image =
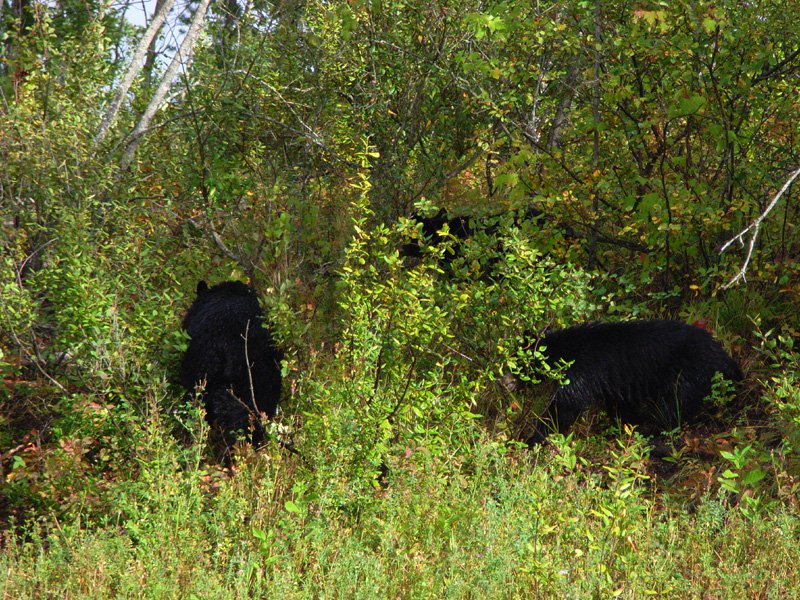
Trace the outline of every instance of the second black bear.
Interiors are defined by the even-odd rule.
[[[425,217],[416,213],[409,218],[415,222],[421,224],[421,234],[430,245],[436,246],[442,243],[445,239],[441,232],[446,224],[449,232],[459,243],[474,235],[476,228],[469,217],[465,216],[450,217],[445,209],[441,209],[431,217]],[[418,258],[423,257],[423,250],[419,240],[415,239],[403,245],[400,251],[400,256]]]
[[[282,354],[273,341],[263,322],[263,315],[254,289],[238,281],[227,281],[209,288],[204,280],[197,284],[197,296],[183,320],[183,326],[191,338],[181,366],[181,383],[189,392],[202,388],[208,423],[221,428],[229,444],[235,431],[248,429],[252,422],[255,426],[252,438],[255,444],[263,439],[263,429],[260,425],[260,415],[275,416],[281,392],[281,366]]]
[[[456,261],[465,257],[471,240],[484,236],[486,247],[478,250],[474,246],[469,259],[476,259],[488,270],[484,274],[487,278],[499,260],[502,252],[502,243],[500,239],[504,224],[522,227],[527,223],[541,225],[544,217],[542,212],[530,206],[526,211],[518,213],[510,211],[489,216],[450,216],[444,208],[431,217],[425,217],[416,213],[411,216],[410,220],[421,225],[420,230],[421,238],[415,238],[403,244],[399,249],[400,257],[421,258],[426,254],[425,247],[434,248],[440,247],[448,240],[452,242],[445,253],[438,259],[439,266],[452,275],[451,268]],[[442,234],[446,225],[448,234]]]
[[[551,368],[564,361],[571,363],[563,372],[565,383],[557,386],[534,434],[527,439],[529,445],[541,444],[549,430],[565,433],[585,409],[597,405],[622,422],[637,425],[646,433],[670,430],[697,416],[706,397],[711,393],[713,375],[719,371],[726,380],[737,381],[742,380],[742,372],[737,364],[707,331],[681,322],[668,320],[641,320],[628,322],[587,324],[548,333],[538,342]]]

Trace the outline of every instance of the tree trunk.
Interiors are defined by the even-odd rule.
[[[211,0],[201,0],[192,19],[191,24],[178,51],[174,56],[163,76],[152,99],[132,133],[121,162],[122,169],[127,169],[131,162],[143,135],[149,126],[158,109],[161,105],[181,64],[188,64],[195,43],[199,35],[203,21]]]
[[[143,61],[150,45],[163,25],[169,12],[174,4],[175,0],[162,0],[161,4],[149,26],[148,26],[139,42],[136,51],[113,99],[102,119],[95,136],[95,145],[102,143],[118,115],[123,99],[128,92],[134,80],[143,67]]]
[[[153,70],[156,60],[157,55],[156,48],[157,36],[154,36],[150,42],[147,51],[143,69],[144,71],[145,82],[148,87],[152,84]],[[155,13],[158,14],[161,10],[167,0],[156,0]]]

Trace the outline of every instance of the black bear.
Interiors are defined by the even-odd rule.
[[[491,267],[498,262],[502,247],[499,237],[503,229],[501,225],[505,224],[521,228],[527,223],[539,226],[543,225],[544,214],[532,206],[520,213],[509,211],[489,216],[450,216],[445,209],[441,209],[434,215],[428,218],[416,213],[410,217],[411,222],[420,223],[422,239],[413,239],[403,244],[400,248],[399,253],[401,257],[420,258],[425,254],[422,240],[429,246],[435,248],[440,246],[448,239],[453,243],[439,260],[439,266],[446,270],[458,259],[463,258],[469,241],[482,235],[488,238],[488,246],[476,256],[481,262],[486,262],[486,267]],[[448,235],[442,233],[446,224]]]
[[[669,430],[697,417],[704,400],[711,392],[713,375],[718,372],[728,381],[742,380],[742,372],[737,364],[707,331],[681,322],[666,320],[640,320],[630,322],[586,324],[547,333],[538,343],[549,365],[553,367],[565,362],[570,364],[563,371],[564,384],[557,384],[535,433],[526,440],[530,446],[543,442],[548,431],[565,433],[586,408],[598,405],[623,423],[636,424],[645,434]]]
[[[197,296],[183,320],[183,327],[191,338],[181,366],[181,383],[189,392],[202,389],[208,422],[222,430],[227,444],[234,440],[235,432],[255,425],[252,441],[258,444],[263,437],[263,429],[260,424],[261,416],[275,417],[281,391],[281,366],[282,354],[273,341],[263,322],[263,315],[254,289],[238,281],[227,281],[209,288],[204,280],[197,284]]]
[[[473,236],[476,230],[475,223],[467,216],[449,217],[445,209],[441,209],[431,217],[425,217],[416,213],[411,216],[411,220],[422,225],[421,230],[422,235],[430,245],[437,246],[445,240],[445,236],[441,232],[446,224],[449,232],[459,243]],[[401,246],[400,256],[418,258],[424,254],[419,240],[415,239]],[[452,257],[445,257],[446,261],[452,260]]]

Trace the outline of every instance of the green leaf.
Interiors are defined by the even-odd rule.
[[[755,469],[744,474],[741,479],[742,484],[747,485],[752,485],[757,483],[763,479],[766,475],[766,473],[759,469]]]
[[[682,115],[688,115],[696,113],[706,104],[706,99],[702,96],[696,95],[679,101],[677,112],[675,116]]]

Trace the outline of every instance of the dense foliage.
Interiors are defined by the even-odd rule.
[[[107,118],[143,31],[103,3],[2,2],[0,16],[0,439],[3,596],[155,595],[317,597],[321,595],[368,596],[782,596],[797,588],[800,473],[800,313],[800,206],[794,183],[744,240],[754,246],[719,247],[762,215],[800,164],[797,122],[800,48],[793,3],[678,2],[606,5],[597,1],[411,3],[403,0],[213,3],[193,52],[141,137],[133,135],[176,48],[165,29],[156,39],[113,119]],[[547,378],[546,365],[522,347],[530,333],[587,320],[668,317],[710,328],[743,367],[747,380],[736,390],[718,388],[710,421],[648,440],[591,414],[573,435],[533,451],[516,444],[541,403],[541,388],[524,393],[501,384],[509,374]],[[179,324],[199,280],[248,279],[259,292],[285,353],[282,413],[269,430],[283,444],[241,448],[231,464],[218,466],[203,416],[175,382],[186,340]],[[433,215],[439,207],[472,218],[477,234],[464,241],[444,230],[438,245],[422,238],[416,215]],[[410,241],[422,248],[420,258],[400,255]],[[748,259],[744,280],[730,283]]]

